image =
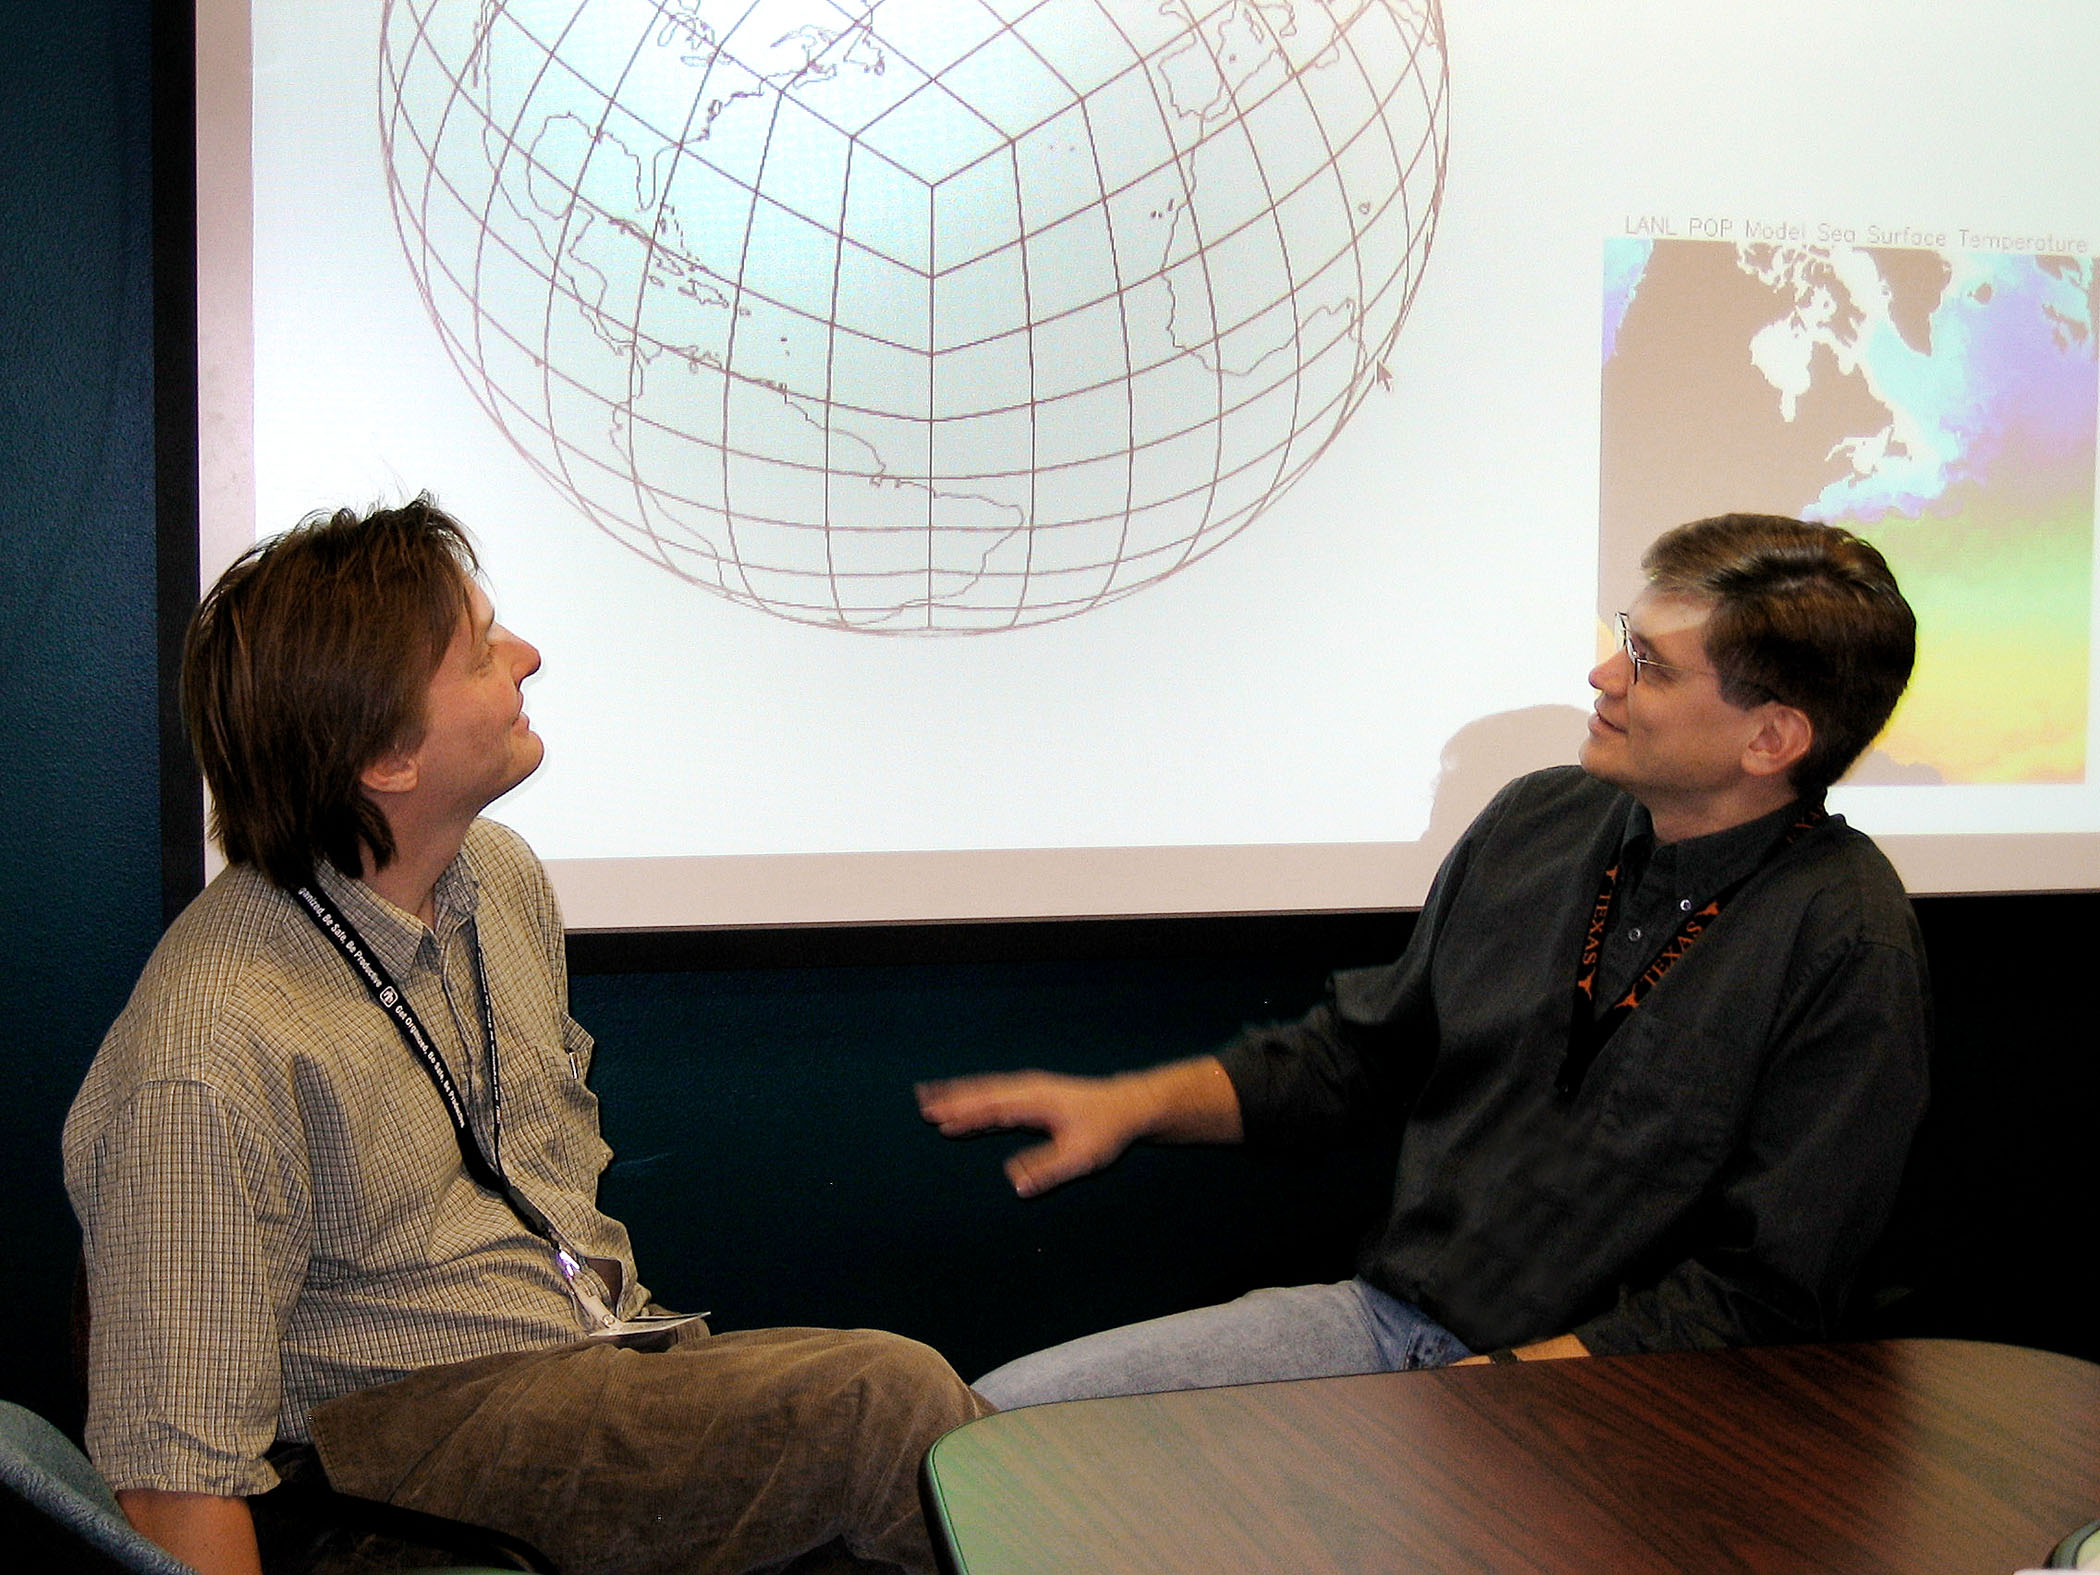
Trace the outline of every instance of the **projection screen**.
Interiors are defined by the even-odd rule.
[[[545,856],[577,929],[1394,908],[1418,903],[1452,837],[1510,774],[1574,758],[1611,617],[1636,591],[1639,548],[1671,523],[1736,508],[1846,522],[1887,552],[1922,623],[1912,693],[1832,805],[1884,843],[1915,892],[2100,886],[2093,671],[2100,9],[2076,0],[1501,5],[1450,0],[389,0],[380,4],[199,0],[200,563],[206,583],[245,546],[310,512],[432,494],[476,534],[499,615],[545,655],[526,696],[547,764],[494,809]]]

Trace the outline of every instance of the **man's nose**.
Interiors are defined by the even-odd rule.
[[[1592,668],[1588,675],[1588,682],[1594,689],[1617,696],[1624,693],[1630,685],[1632,673],[1632,662],[1622,649],[1614,649],[1609,656]]]
[[[541,666],[541,653],[532,644],[505,628],[502,633],[512,646],[511,663],[515,679],[520,682],[535,673]]]

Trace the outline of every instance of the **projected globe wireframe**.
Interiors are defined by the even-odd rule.
[[[1160,581],[1232,538],[1312,464],[1377,382],[1416,289],[1441,202],[1446,135],[1444,27],[1436,0],[1143,0],[388,0],[381,44],[380,110],[396,223],[432,320],[474,396],[528,461],[606,533],[683,579],[781,618],[888,635],[985,633],[1076,615]]]

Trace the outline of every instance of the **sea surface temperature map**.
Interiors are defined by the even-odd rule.
[[[1613,237],[1604,253],[1600,590],[1606,599],[1622,591],[1663,507],[1672,519],[1752,505],[1850,526],[1884,550],[1920,620],[1919,658],[1911,689],[1881,743],[1853,776],[1859,782],[2057,783],[2085,781],[2092,630],[2096,417],[2095,321],[2100,289],[2092,257],[2011,252]]]

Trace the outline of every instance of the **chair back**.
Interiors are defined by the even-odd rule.
[[[13,1565],[18,1568],[44,1567],[125,1572],[129,1575],[197,1575],[193,1568],[148,1540],[130,1525],[104,1479],[82,1452],[59,1429],[34,1412],[0,1400],[0,1503],[11,1522],[7,1542],[17,1553],[30,1548],[49,1555]]]

